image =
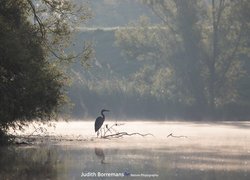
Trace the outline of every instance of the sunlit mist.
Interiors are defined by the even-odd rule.
[[[207,171],[213,170],[218,172],[223,171],[243,171],[246,173],[250,171],[250,147],[248,143],[250,139],[249,122],[220,122],[216,123],[206,122],[193,122],[171,121],[164,122],[140,121],[118,121],[123,125],[116,127],[116,131],[124,131],[130,133],[136,132],[141,133],[151,133],[153,136],[142,137],[137,135],[129,137],[107,139],[97,138],[94,129],[94,121],[84,121],[54,122],[55,127],[42,126],[46,129],[46,133],[37,131],[32,135],[44,135],[50,137],[46,142],[55,142],[59,144],[69,145],[71,150],[91,149],[97,147],[103,149],[105,156],[105,162],[109,163],[113,165],[118,163],[121,168],[123,163],[122,159],[126,158],[129,162],[133,160],[140,161],[144,161],[148,160],[157,172],[164,173],[164,166],[173,170],[177,169]],[[28,135],[35,131],[34,127],[28,128],[19,135]],[[92,154],[83,158],[86,158],[93,163],[96,155]],[[106,124],[111,124],[117,122],[114,120],[107,120]],[[52,138],[60,137],[56,140]],[[84,154],[88,152],[81,152]]]

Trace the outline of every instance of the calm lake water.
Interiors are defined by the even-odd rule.
[[[192,180],[197,179],[204,180],[213,179],[234,180],[243,179],[250,180],[250,122],[222,122],[218,123],[206,122],[162,122],[124,121],[122,125],[114,127],[113,134],[115,131],[132,133],[137,132],[142,134],[149,133],[154,135],[142,137],[138,135],[107,139],[96,138],[94,131],[94,123],[90,121],[71,121],[69,122],[60,122],[54,123],[57,127],[50,127],[44,126],[36,131],[33,126],[28,127],[25,132],[16,132],[20,135],[25,137],[19,142],[31,140],[33,145],[23,145],[4,147],[0,147],[0,179],[68,179],[97,179],[101,177],[103,179],[160,179],[165,180],[188,179]],[[115,122],[109,121],[109,127]],[[29,140],[25,139],[32,133]],[[41,126],[34,125],[36,129]]]

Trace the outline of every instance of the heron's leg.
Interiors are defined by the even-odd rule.
[[[105,136],[105,128],[103,128],[102,131],[102,137]]]

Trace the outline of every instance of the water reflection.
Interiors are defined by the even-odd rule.
[[[155,179],[205,179],[223,179],[227,180],[242,179],[249,179],[250,175],[250,166],[249,168],[250,156],[247,154],[238,154],[232,153],[224,154],[220,152],[207,149],[198,149],[191,151],[187,146],[186,150],[182,147],[156,148],[149,149],[141,147],[128,149],[124,148],[112,148],[97,146],[92,147],[85,145],[80,146],[75,144],[74,146],[51,145],[28,147],[30,146],[22,147],[0,147],[0,153],[1,157],[0,162],[0,179],[54,179],[81,179],[81,174],[91,172],[100,172],[104,173],[109,172],[133,174],[157,174],[160,176]],[[87,179],[95,179],[90,177]],[[141,179],[137,177],[136,179]]]
[[[0,175],[1,179],[35,179],[49,179],[56,179],[58,174],[57,173],[57,155],[55,151],[50,149],[38,148],[31,148],[9,147],[1,147],[0,150],[0,154],[1,158],[0,163]]]
[[[103,161],[105,160],[105,155],[103,149],[99,147],[96,147],[94,148],[95,154],[100,160],[101,158],[101,164],[105,164],[107,163]]]

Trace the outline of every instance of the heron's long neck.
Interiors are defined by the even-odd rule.
[[[104,120],[105,118],[105,116],[103,112],[101,112],[101,114],[103,118]]]

